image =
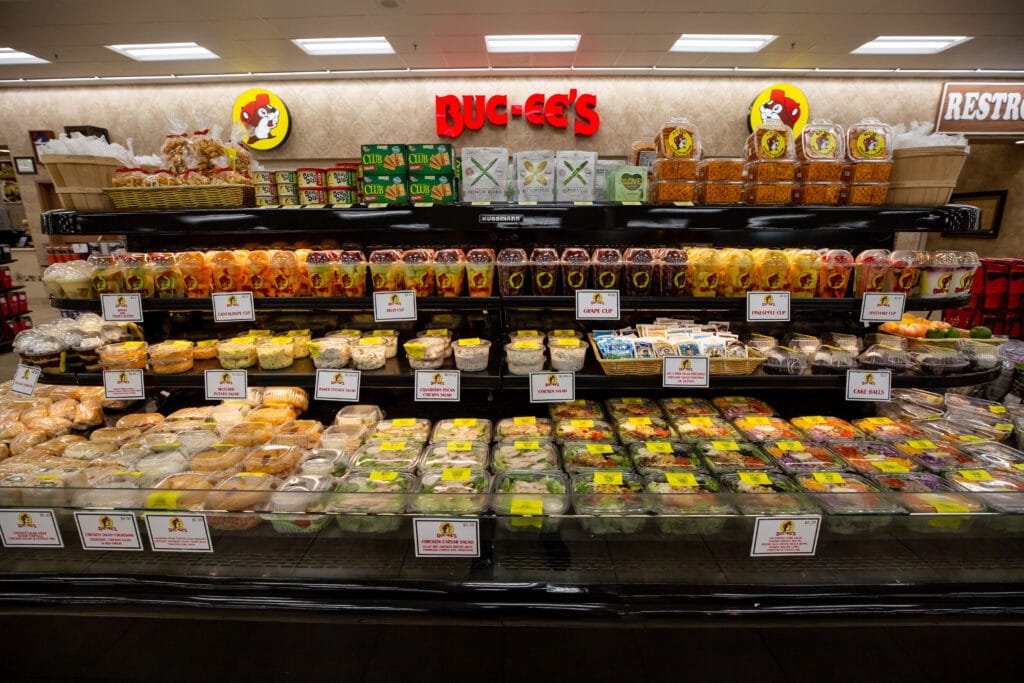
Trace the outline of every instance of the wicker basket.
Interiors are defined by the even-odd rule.
[[[102,189],[97,189],[73,187],[67,187],[56,190],[62,206],[66,209],[83,211],[88,210],[110,210],[112,206],[110,198],[106,195]]]
[[[937,206],[947,204],[956,185],[937,185],[929,181],[908,181],[899,183],[890,183],[887,196],[887,203],[892,205],[915,206]]]
[[[948,202],[967,157],[967,153],[964,147],[956,146],[937,146],[933,147],[906,148],[894,150],[893,165],[890,177],[890,187],[887,199],[888,204],[927,206],[944,204]]]
[[[39,162],[45,165],[51,176],[56,191],[73,191],[69,188],[83,188],[93,190],[101,190],[110,185],[115,170],[123,166],[122,162],[116,158],[84,155],[42,155]]]
[[[656,375],[662,373],[663,362],[661,358],[653,359],[632,359],[610,360],[602,359],[596,345],[592,334],[588,334],[589,339],[593,353],[606,375]],[[748,349],[748,353],[754,357],[742,358],[709,358],[709,374],[714,375],[746,375],[753,374],[764,360],[763,356],[753,349]]]
[[[222,184],[224,185],[191,185],[136,188],[108,188],[104,189],[117,210],[160,210],[238,208],[255,206],[255,192],[252,186]]]

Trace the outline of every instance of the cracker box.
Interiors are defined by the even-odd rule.
[[[406,160],[409,174],[414,173],[437,175],[451,175],[454,170],[453,164],[454,150],[450,144],[408,144],[406,148]]]
[[[508,202],[508,148],[474,147],[466,147],[461,150],[462,168],[461,199],[468,202],[477,201]]]
[[[395,175],[377,175],[372,174],[364,176],[361,186],[363,202],[367,204],[381,203],[390,204],[400,204],[409,202],[409,196],[406,177]]]
[[[361,146],[361,156],[362,170],[364,174],[397,175],[406,175],[408,171],[405,152],[406,146],[399,144],[375,144]]]
[[[456,198],[455,191],[454,177],[451,173],[426,175],[412,171],[409,177],[408,189],[410,202],[454,203]]]

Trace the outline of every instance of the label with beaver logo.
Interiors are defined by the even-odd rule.
[[[790,293],[782,291],[747,292],[747,322],[790,322]]]
[[[893,321],[898,322],[902,320],[905,305],[906,295],[902,293],[869,292],[863,294],[860,321],[865,322],[886,322]]]

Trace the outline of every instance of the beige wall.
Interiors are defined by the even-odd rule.
[[[619,77],[559,78],[328,80],[262,82],[287,102],[294,123],[291,138],[278,150],[257,156],[268,167],[286,167],[305,160],[331,160],[358,156],[359,144],[370,142],[427,142],[437,139],[434,128],[434,96],[438,94],[508,94],[510,103],[522,102],[531,93],[555,94],[572,87],[597,94],[602,129],[592,138],[574,138],[571,132],[530,126],[523,120],[512,120],[508,128],[489,128],[462,136],[456,145],[495,145],[515,149],[572,148],[595,150],[606,156],[624,156],[633,140],[650,139],[662,122],[674,115],[685,115],[699,127],[708,155],[738,155],[747,134],[746,113],[758,91],[776,81],[768,78]],[[13,155],[30,154],[27,129],[60,129],[67,124],[91,124],[107,127],[118,143],[133,137],[136,151],[156,152],[167,130],[167,115],[188,116],[195,110],[218,112],[222,124],[227,126],[232,101],[251,85],[243,82],[193,85],[135,85],[52,88],[16,88],[0,90],[0,139],[9,143]],[[846,126],[867,115],[887,121],[934,120],[942,81],[921,79],[809,79],[797,81],[809,99],[812,117],[826,117]],[[32,183],[22,178],[26,208],[33,226],[38,227],[38,205]],[[1015,179],[1020,193],[1021,164],[1017,163]],[[1011,215],[1004,217],[1004,232],[1008,229]]]

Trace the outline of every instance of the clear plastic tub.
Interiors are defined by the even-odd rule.
[[[501,249],[497,257],[497,267],[499,283],[499,289],[502,296],[514,296],[528,294],[529,271],[531,264],[525,250],[516,248]]]
[[[820,444],[802,440],[778,440],[764,443],[762,447],[765,452],[773,458],[783,472],[791,475],[799,473],[817,471],[839,471],[845,469],[845,463],[834,453],[828,448]]]
[[[425,449],[419,468],[423,472],[430,470],[442,470],[448,468],[488,469],[489,453],[488,444],[466,440],[448,441],[434,442]]]
[[[524,375],[534,372],[543,371],[545,362],[544,345],[540,340],[536,341],[516,341],[505,344],[506,359],[509,372],[515,375]]]
[[[635,468],[642,474],[667,471],[675,472],[682,471],[703,471],[703,463],[697,454],[687,445],[677,441],[646,441],[629,443],[628,449]]]
[[[662,412],[658,405],[653,399],[639,398],[613,398],[605,400],[605,405],[608,414],[614,421],[620,418],[649,416],[662,417]]]
[[[895,442],[895,446],[900,452],[931,472],[940,473],[955,469],[969,469],[984,468],[984,463],[948,443],[935,439],[921,438],[919,439],[906,439]]]
[[[890,443],[906,439],[922,439],[926,436],[919,430],[904,422],[894,420],[888,417],[873,417],[853,420],[853,425],[863,431],[867,437]]]
[[[733,419],[737,417],[754,415],[773,416],[777,414],[774,408],[762,400],[750,397],[740,396],[720,396],[712,399],[712,405],[719,410],[725,419]]]
[[[611,518],[601,522],[591,522],[583,526],[592,533],[610,533],[631,532],[641,529],[645,520],[641,517],[625,517],[629,515],[641,515],[648,510],[649,505],[643,494],[644,489],[642,478],[630,472],[610,470],[603,472],[582,472],[573,476],[571,480],[573,506],[579,515],[609,516]]]
[[[257,358],[260,368],[264,370],[276,370],[290,367],[294,362],[294,343],[290,338],[286,337],[257,338],[256,347]]]
[[[903,513],[903,509],[883,494],[877,485],[857,475],[833,472],[827,473],[814,472],[795,475],[794,479],[802,489],[812,493],[814,499],[828,513],[834,515],[890,515]]]
[[[733,440],[711,440],[694,443],[694,450],[701,455],[709,470],[715,474],[721,474],[734,472],[742,470],[763,471],[771,471],[778,468],[760,447],[749,443]]]
[[[572,419],[559,419],[554,422],[554,438],[558,443],[583,442],[617,443],[617,439],[615,430],[612,425],[602,420],[586,418],[576,418]]]
[[[357,450],[351,461],[352,469],[379,470],[409,472],[415,471],[419,464],[423,447],[421,442],[409,440],[387,440],[366,443]]]
[[[327,509],[332,512],[348,512],[372,514],[396,514],[404,511],[408,502],[408,495],[417,492],[419,483],[418,478],[407,472],[368,470],[351,471],[342,478],[329,500]],[[357,531],[374,529],[358,527],[347,529]],[[339,520],[344,529],[348,526]]]
[[[743,471],[721,476],[721,484],[728,490],[740,494],[737,504],[741,512],[747,515],[780,515],[813,514],[818,511],[808,495],[801,493],[799,487],[786,476],[773,472],[751,471]]]
[[[984,469],[962,469],[945,473],[945,477],[958,490],[979,494],[989,508],[1002,512],[1016,513],[1024,512],[1024,481],[1007,473]]]
[[[453,346],[456,369],[467,372],[478,372],[486,370],[488,363],[491,341],[477,338],[459,339]]]
[[[862,431],[845,420],[831,416],[801,416],[790,419],[791,424],[803,432],[809,440],[825,443],[864,438]]]
[[[563,446],[563,465],[566,471],[573,473],[585,470],[596,469],[632,470],[632,463],[626,449],[616,444],[601,443],[566,442]]]
[[[444,339],[439,337],[419,337],[414,340],[408,341],[403,345],[410,367],[414,369],[438,369],[443,365],[445,358],[445,350],[446,344]]]
[[[785,439],[799,439],[803,436],[802,432],[787,421],[781,418],[760,416],[745,416],[734,419],[733,424],[745,438],[756,442]]]
[[[552,436],[552,423],[550,419],[531,416],[521,416],[512,418],[506,418],[499,421],[495,428],[495,439],[499,441],[518,439],[536,439],[549,440]]]
[[[908,457],[901,454],[895,446],[880,441],[860,440],[832,442],[828,447],[836,454],[840,456],[847,465],[859,473],[865,475],[873,476],[877,474],[914,472],[922,469],[919,465]]]
[[[653,440],[676,440],[678,436],[676,432],[665,419],[657,416],[631,416],[617,418],[615,423],[619,439],[625,444]]]
[[[562,337],[555,339],[549,349],[549,353],[551,357],[551,368],[556,371],[569,372],[577,372],[583,369],[589,344],[579,339]]]
[[[562,515],[569,509],[568,476],[558,472],[511,471],[499,473],[496,477],[492,499],[492,510],[499,515]]]
[[[456,418],[440,420],[435,424],[431,436],[431,442],[435,443],[443,441],[471,441],[483,443],[490,443],[493,426],[491,420],[478,418]]]
[[[517,438],[510,441],[504,441],[495,445],[492,451],[493,468],[497,471],[518,470],[556,471],[559,467],[558,449],[554,444],[547,440],[536,438]]]
[[[334,337],[325,337],[307,342],[307,346],[314,365],[318,369],[340,369],[346,367],[351,359],[350,343],[346,340]]]
[[[708,399],[689,397],[673,397],[658,400],[658,404],[666,415],[672,419],[688,417],[716,417],[720,414]]]
[[[372,370],[384,367],[387,359],[387,343],[384,338],[377,336],[364,337],[350,347],[352,363],[354,368],[360,370]]]
[[[355,419],[370,427],[375,427],[378,422],[384,418],[384,414],[378,406],[370,404],[358,404],[344,407],[338,413],[336,419],[336,424],[340,424],[342,420]]]
[[[691,441],[712,439],[731,440],[740,440],[742,437],[732,424],[717,415],[712,416],[701,415],[680,417],[673,420],[672,424],[681,439]]]
[[[483,469],[469,471],[464,473],[468,477],[463,477],[456,471],[450,470],[425,472],[421,478],[419,491],[413,496],[410,505],[412,510],[419,513],[472,514],[481,512],[486,508],[488,495],[493,482],[491,476]]]

